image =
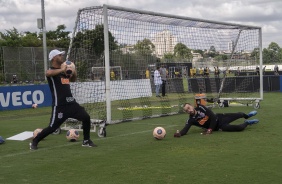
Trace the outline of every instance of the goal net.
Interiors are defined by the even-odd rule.
[[[93,118],[106,120],[110,123],[182,113],[182,104],[186,102],[194,102],[196,94],[202,93],[213,102],[219,102],[223,100],[248,101],[262,100],[262,72],[261,37],[261,28],[252,26],[205,20],[118,7],[105,5],[101,6],[84,8],[79,10],[68,54],[69,58],[75,62],[78,74],[78,82],[72,84],[72,90],[78,102],[84,106]],[[165,97],[157,97],[156,88],[154,81],[154,72],[158,67],[166,68],[166,74],[162,76],[165,81]],[[120,72],[115,77],[111,76],[111,72]],[[158,94],[162,95],[162,86]]]

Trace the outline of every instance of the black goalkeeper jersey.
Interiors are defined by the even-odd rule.
[[[195,109],[196,112],[195,115],[190,115],[189,118],[186,123],[185,127],[180,131],[181,135],[185,135],[189,130],[192,125],[208,129],[216,130],[218,129],[218,125],[216,116],[211,110],[206,107],[202,105],[198,105]]]
[[[60,74],[55,76],[49,77],[47,77],[48,82],[52,95],[52,105],[55,106],[61,106],[70,104],[75,102],[75,100],[73,96],[72,95],[70,87],[70,81],[64,73],[60,73]],[[56,69],[52,67],[51,67],[51,69]]]

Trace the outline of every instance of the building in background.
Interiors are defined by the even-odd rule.
[[[155,46],[155,53],[157,57],[161,58],[167,53],[172,53],[174,52],[174,48],[177,43],[177,38],[174,36],[172,34],[169,30],[165,30],[161,32],[156,34],[152,41],[152,42]]]
[[[231,53],[234,47],[234,41],[230,41],[229,43],[228,41],[228,51],[227,52]]]

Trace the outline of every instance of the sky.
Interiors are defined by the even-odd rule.
[[[257,26],[262,28],[262,44],[263,48],[267,48],[271,42],[275,42],[282,48],[282,0],[198,0],[45,0],[45,11],[46,27],[47,31],[51,30],[55,30],[58,25],[65,24],[67,31],[72,31],[74,26],[78,10],[82,8],[94,6],[101,6],[104,4],[123,7],[156,12],[175,15],[209,20],[223,22],[235,23],[239,24]],[[8,30],[15,28],[21,32],[29,31],[32,32],[39,32],[37,25],[37,19],[42,17],[41,4],[41,0],[0,0],[0,32],[4,33]]]

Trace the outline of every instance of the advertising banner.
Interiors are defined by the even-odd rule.
[[[51,106],[52,100],[52,98],[50,90],[48,85],[44,85],[39,85],[17,86],[8,86],[0,87],[0,111],[5,110],[13,110],[27,108],[31,108],[33,103],[34,104],[38,104],[39,107],[47,106]]]

